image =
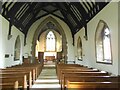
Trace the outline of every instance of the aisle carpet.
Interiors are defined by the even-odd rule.
[[[56,74],[55,63],[50,62],[46,62],[48,63],[45,63],[41,73],[35,82],[31,89],[35,88],[33,89],[39,89],[43,90],[43,89],[47,90],[51,90],[55,89],[56,90],[60,90],[60,86],[59,81],[57,78]]]

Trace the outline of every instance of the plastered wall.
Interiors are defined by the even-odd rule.
[[[118,46],[118,51],[119,49],[118,54],[118,72],[120,76],[120,2],[119,0],[118,7],[118,43],[119,41]]]
[[[1,64],[0,62],[0,68],[3,68],[4,66],[4,60],[1,59],[3,59],[3,55],[2,51],[3,53],[3,49],[2,45],[3,47],[2,42],[2,16],[0,14],[0,53],[1,51],[0,56],[0,60]]]
[[[57,20],[63,29],[67,38],[67,43],[68,49],[67,53],[68,51],[67,57],[68,55],[68,60],[74,60],[74,51],[73,42],[72,35],[70,31],[70,28],[66,25],[68,24],[66,24],[61,20],[56,17],[52,16],[53,15],[50,15],[46,16],[38,20],[34,23],[32,25],[29,30],[28,34],[27,35],[27,40],[26,38],[27,42],[27,43],[25,47],[24,48],[24,52],[25,50],[24,54],[27,53],[31,56],[31,53],[32,49],[31,49],[33,37],[35,31],[38,27],[42,21],[43,21],[48,17],[50,16]]]
[[[118,3],[116,2],[112,2],[110,3],[96,15],[93,19],[89,21],[87,25],[88,37],[88,41],[87,41],[83,38],[84,34],[82,33],[84,33],[84,29],[81,29],[75,36],[75,42],[76,44],[77,40],[79,35],[82,39],[83,47],[83,52],[85,56],[83,56],[83,61],[77,61],[77,63],[82,64],[84,64],[90,67],[97,68],[101,70],[104,70],[112,73],[118,75]],[[111,32],[111,36],[112,52],[113,61],[112,65],[97,63],[96,64],[95,51],[95,33],[98,23],[100,20],[104,20],[107,24]],[[75,47],[76,49],[76,46]],[[75,51],[76,53],[76,50]]]
[[[23,63],[22,62],[23,51],[24,43],[24,34],[18,30],[15,26],[12,26],[11,31],[11,35],[12,35],[11,39],[8,40],[9,25],[9,21],[7,21],[4,17],[0,16],[1,17],[2,25],[2,30],[1,28],[2,34],[2,40],[0,40],[2,46],[2,50],[1,55],[2,55],[1,62],[2,62],[1,65],[5,65],[0,67],[9,67],[15,65]],[[15,41],[18,35],[20,36],[21,46],[21,51],[20,49],[21,53],[20,56],[20,60],[16,61],[14,61],[14,53]],[[6,53],[9,57],[5,58]]]

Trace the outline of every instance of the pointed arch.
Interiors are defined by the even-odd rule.
[[[20,60],[20,55],[21,45],[20,36],[18,35],[15,42],[14,53],[14,61],[19,60]]]
[[[79,35],[77,42],[77,58],[78,60],[82,60],[82,41]]]
[[[49,31],[46,36],[46,51],[56,51],[56,44],[55,33],[54,35],[53,31]]]
[[[35,55],[35,51],[36,41],[38,38],[40,33],[43,32],[42,29],[44,26],[45,25],[47,24],[45,23],[51,22],[58,27],[57,28],[57,29],[60,34],[61,36],[62,34],[62,51],[65,57],[64,60],[65,60],[64,63],[66,61],[68,57],[67,56],[67,43],[66,45],[67,41],[66,36],[64,31],[60,24],[58,23],[56,19],[55,19],[51,16],[48,17],[44,20],[43,21],[38,27],[35,32],[34,35],[32,42],[32,54],[33,58]]]
[[[111,35],[110,30],[108,26],[105,22],[106,21],[100,20],[97,27],[95,34],[95,42],[96,52],[96,56],[97,62],[104,63],[112,64],[112,52],[111,39]]]

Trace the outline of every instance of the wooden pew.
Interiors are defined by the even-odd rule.
[[[89,70],[89,68],[81,66],[82,65],[71,64],[73,65],[69,64],[71,65],[67,65],[63,66],[65,65],[59,67],[58,65],[57,69],[57,73],[58,79],[59,79],[61,71],[64,70],[79,70],[77,69],[82,70],[84,69],[85,71],[85,69],[88,70]]]
[[[59,75],[58,70],[59,72],[59,69],[65,68],[78,67],[83,67],[83,65],[73,64],[57,64],[56,67],[56,71],[57,75]]]
[[[5,69],[1,69],[1,71],[2,71],[6,72],[4,71],[9,72],[27,72],[25,71],[30,72],[31,72],[32,80],[32,82],[33,84],[36,79],[35,74],[35,69],[27,68],[7,68]]]
[[[22,64],[22,66],[27,68],[27,67],[31,68],[35,68],[36,72],[36,77],[38,77],[38,76],[41,72],[43,65],[44,64],[37,63],[33,63],[31,64]]]
[[[14,82],[0,83],[1,90],[18,90],[18,81],[14,81]]]
[[[65,75],[64,80],[62,84],[62,88],[65,88],[67,81],[78,82],[118,82],[118,76],[73,76],[75,77],[71,76],[66,76]]]
[[[119,90],[118,82],[73,82],[69,80],[68,82],[67,80],[67,90],[72,90],[70,89],[75,90],[73,89],[78,90]]]
[[[74,64],[57,64],[57,67],[61,67],[66,66],[64,67],[73,66],[82,66],[84,65]]]
[[[68,83],[69,80],[70,86],[71,86],[71,85],[77,87],[76,81],[78,84],[78,82],[83,83],[87,83],[88,84],[84,84],[88,86],[84,86],[84,88],[82,89],[82,88],[77,88],[77,90],[102,90],[105,88],[104,90],[112,90],[115,88],[115,90],[118,90],[118,88],[116,89],[115,87],[118,86],[118,77],[113,76],[109,76],[112,75],[104,71],[103,73],[102,71],[100,72],[99,70],[86,67],[85,67],[81,65],[80,66],[75,64],[76,65],[69,65],[61,64],[63,65],[59,64],[61,65],[57,65],[57,74],[61,84],[61,88],[64,89],[65,89],[65,86],[67,82]],[[70,88],[70,87],[68,87],[69,85],[67,84],[67,88],[68,90],[69,88],[74,90],[74,87]],[[110,85],[108,84],[103,84],[103,82],[108,83],[109,81]],[[96,82],[100,84],[97,84],[97,87],[95,84]],[[89,85],[89,83],[94,83],[91,85]],[[109,87],[106,89],[107,85]],[[72,84],[76,83],[75,84],[75,85]],[[81,87],[82,87],[82,85],[81,83]],[[100,85],[101,87],[101,88],[99,87]],[[95,87],[93,88],[90,87]],[[110,89],[111,88],[113,89]]]
[[[5,76],[17,76],[22,75],[20,76],[26,75],[27,76],[27,80],[29,88],[32,86],[32,81],[31,72],[26,72],[28,71],[24,72],[19,72],[15,71],[17,72],[3,72],[5,73],[1,72],[0,71],[0,75]]]
[[[73,64],[57,64],[56,66],[57,68],[56,69],[68,67],[83,67],[83,65]]]
[[[20,65],[17,65],[9,68],[20,68],[25,70],[34,69],[35,71],[34,70],[35,74],[35,80],[36,80],[42,69],[42,66],[44,65],[40,64],[24,64]]]
[[[67,77],[68,76],[74,76],[72,77],[77,76],[107,76],[109,74],[105,72],[62,72],[61,76],[60,77],[60,82],[61,86],[64,80],[65,76]]]
[[[6,76],[2,75],[4,76],[0,77],[0,81],[1,79],[2,83],[13,82],[17,80],[19,84],[19,88],[26,89],[27,87],[27,82],[26,75],[21,76],[23,75],[21,75],[17,76],[19,75],[15,76]]]
[[[18,80],[20,84],[20,86],[24,87],[25,89],[27,85],[26,86],[25,82],[28,82],[29,89],[32,85],[32,79],[34,84],[35,79],[36,80],[42,69],[42,64],[35,63],[37,64],[26,64],[18,65],[4,69],[2,69],[0,70],[0,74],[1,76],[0,77],[4,83],[5,83],[8,78],[9,80],[7,81],[12,81],[12,78],[15,77],[13,80],[13,81]],[[26,75],[27,80],[26,81],[22,79],[22,75],[23,76]],[[11,79],[10,77],[11,75]],[[19,80],[18,78],[19,76]]]
[[[59,81],[63,73],[70,72],[99,72],[99,70],[95,69],[83,68],[75,68],[77,69],[71,68],[72,69],[66,68],[68,69],[61,69],[57,72],[59,73],[58,77]]]
[[[80,72],[83,72],[85,76],[85,73],[84,72],[88,72],[89,74],[91,72],[93,73],[93,72],[97,72],[97,74],[96,75],[99,75],[99,73],[102,75],[104,75],[104,73],[106,74],[106,72],[104,72],[104,73],[103,72],[99,72],[99,70],[96,69],[91,69],[91,68],[83,67],[82,65],[70,64],[71,65],[67,64],[66,66],[65,64],[60,64],[58,65],[58,70],[57,73],[58,73],[58,78],[60,83],[62,83],[62,78],[64,75],[62,75],[69,72],[71,72],[71,73],[74,72],[74,73],[80,73]],[[102,74],[103,73],[103,74]],[[108,74],[107,75],[108,75]]]

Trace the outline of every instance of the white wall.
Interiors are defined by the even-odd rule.
[[[77,56],[77,42],[79,37],[79,35],[82,41],[82,56],[83,60],[81,61],[76,59],[78,58],[75,57],[76,63],[76,64],[80,64],[83,65],[88,66],[90,62],[89,61],[89,57],[86,57],[91,53],[86,53],[88,52],[88,48],[86,48],[90,46],[89,45],[88,41],[84,38],[85,34],[85,28],[84,27],[77,33],[76,33],[74,37],[75,37],[75,49],[74,53],[75,51],[75,56]]]
[[[119,25],[118,30],[118,43],[119,41],[118,46],[118,51],[119,49],[118,54],[118,59],[119,63],[118,61],[118,66],[119,70],[118,68],[119,74],[120,76],[120,2],[119,0],[118,13],[118,27]]]
[[[2,49],[2,54],[3,56],[1,60],[2,60],[3,63],[4,61],[4,67],[8,67],[14,65],[22,63],[23,48],[24,46],[24,34],[18,30],[15,26],[12,26],[11,33],[12,37],[9,41],[8,39],[9,25],[9,21],[7,21],[3,16],[2,18],[2,42],[3,48],[2,46],[3,51]],[[14,61],[14,51],[15,41],[18,35],[20,36],[21,46],[21,51],[20,60],[16,61]],[[9,54],[9,57],[7,58],[5,58],[5,54]]]
[[[118,75],[118,4],[114,2],[109,3],[103,10],[102,10],[90,21],[89,22],[87,25],[88,35],[88,41],[85,41],[83,38],[83,29],[78,32],[75,36],[77,38],[80,35],[83,40],[82,39],[83,43],[83,48],[85,56],[84,55],[84,60],[78,63],[81,63],[79,64],[84,63],[85,65],[89,65],[91,67],[98,68],[98,69],[107,71],[112,73]],[[96,28],[99,21],[100,20],[104,20],[107,24],[108,26],[111,31],[111,38],[112,48],[113,64],[111,65],[106,64],[96,63],[95,52],[95,40],[94,40]],[[78,39],[74,39],[76,40]]]
[[[33,37],[35,31],[43,20],[45,20],[48,16],[51,16],[57,20],[63,29],[66,35],[67,39],[68,53],[68,60],[74,60],[74,49],[72,44],[73,42],[72,43],[73,38],[72,40],[72,35],[71,35],[69,27],[66,25],[68,24],[66,24],[61,20],[58,18],[51,15],[50,15],[46,16],[38,20],[34,23],[33,24],[30,28],[28,34],[27,33],[27,37],[26,41],[27,39],[27,44],[24,48],[24,52],[25,50],[24,54],[27,53],[30,55],[31,55],[31,49]]]
[[[3,68],[4,66],[4,60],[1,59],[3,59],[3,55],[2,51],[3,53],[2,40],[2,16],[0,14],[0,68]]]
[[[56,17],[54,17],[59,23],[63,29],[65,33],[67,41],[68,51],[67,50],[68,54],[67,57],[68,55],[68,60],[66,61],[73,61],[74,59],[74,55],[75,57],[74,52],[73,40],[72,35],[70,29],[66,23]]]
[[[47,30],[41,34],[39,38],[39,44],[38,48],[39,46],[38,50],[39,52],[43,52],[47,50],[45,50],[46,45],[45,47],[46,43],[46,35],[48,32],[48,30]],[[53,31],[55,35],[56,41],[56,50],[57,52],[61,52],[62,46],[61,48],[62,43],[62,39],[59,33],[55,31]]]
[[[48,17],[44,17],[38,20],[34,23],[32,25],[29,30],[27,34],[26,43],[25,47],[24,48],[24,56],[26,52],[27,53],[28,53],[29,56],[33,56],[31,55],[32,47],[31,49],[32,45],[32,42],[34,35],[35,32],[38,27],[42,21],[46,18]]]

